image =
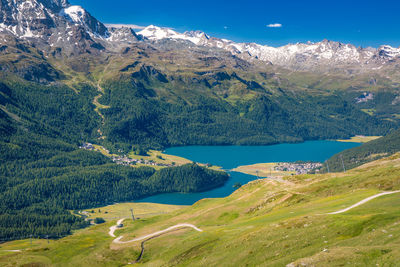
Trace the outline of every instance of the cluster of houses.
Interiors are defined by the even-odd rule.
[[[139,159],[134,159],[127,157],[129,156],[123,155],[125,156],[114,156],[111,158],[116,164],[128,166],[130,165],[141,164],[145,165],[154,166],[170,167],[173,166],[169,164],[159,163],[155,162],[151,160]]]
[[[274,168],[274,170],[279,171],[285,171],[294,172],[297,174],[306,174],[315,169],[322,167],[322,164],[317,162],[296,163],[290,163],[285,162],[281,163],[277,163],[277,164]]]
[[[362,95],[356,98],[355,99],[356,103],[364,103],[374,99],[374,94],[369,92],[364,92]]]
[[[152,166],[156,166],[169,167],[173,166],[173,165],[161,163],[158,163],[151,160],[139,159],[134,159],[130,158],[126,155],[120,156],[115,156],[115,155],[111,157],[112,161],[116,163],[117,164],[127,166],[131,165],[140,164]],[[88,150],[102,152],[97,148],[92,145],[94,144],[89,143],[84,143],[83,145],[78,148]],[[109,155],[109,151],[104,148],[104,151]]]
[[[94,144],[88,143],[84,143],[83,145],[78,148],[82,149],[91,150],[96,150],[96,148],[92,145]]]
[[[117,164],[122,165],[128,166],[129,165],[133,165],[137,163],[137,160],[133,159],[130,158],[125,155],[123,156],[112,156],[111,158],[113,162]]]

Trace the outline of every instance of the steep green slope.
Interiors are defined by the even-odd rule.
[[[327,171],[327,166],[329,166],[330,171],[343,171],[342,159],[343,159],[343,163],[346,169],[354,168],[368,162],[384,157],[388,156],[400,151],[400,131],[398,130],[390,134],[381,138],[371,141],[366,143],[361,146],[355,148],[349,149],[335,155],[326,162],[322,171]]]
[[[100,103],[110,107],[102,111],[105,117],[104,132],[110,142],[136,144],[157,149],[170,146],[187,145],[221,144],[256,145],[320,139],[335,139],[341,136],[348,137],[361,133],[367,135],[385,134],[392,128],[396,127],[396,123],[379,119],[363,112],[340,95],[336,93],[325,95],[300,92],[294,95],[287,93],[271,93],[268,87],[255,90],[246,89],[247,93],[229,92],[226,97],[219,95],[218,87],[209,88],[205,85],[181,80],[180,74],[162,76],[166,79],[162,84],[153,77],[162,72],[142,74],[140,78],[134,77],[135,71],[131,76],[123,75],[116,80],[109,80],[101,86],[105,91],[103,97],[99,99]],[[220,72],[221,76],[228,80],[221,81],[225,89],[229,91],[236,84],[238,75]],[[137,72],[143,72],[141,67]]]
[[[383,191],[400,190],[400,154],[391,157],[383,159],[345,173],[313,175],[290,176],[282,180],[274,180],[264,179],[251,182],[224,199],[208,199],[202,200],[192,206],[166,215],[138,220],[134,222],[126,220],[122,229],[116,231],[116,236],[123,235],[123,240],[128,240],[158,231],[180,223],[192,223],[204,231],[200,232],[189,229],[183,229],[159,236],[144,243],[144,255],[140,262],[144,266],[317,266],[396,266],[400,256],[399,193],[380,197],[341,214],[331,215],[327,214],[350,206],[368,197]],[[0,262],[5,266],[16,266],[29,263],[44,264],[51,266],[85,266],[90,263],[99,266],[119,266],[134,262],[140,252],[140,242],[125,244],[112,244],[113,237],[108,236],[108,229],[112,223],[79,231],[74,235],[48,244],[44,241],[34,241],[34,249],[29,249],[29,242],[14,242],[3,244],[0,249]],[[22,249],[21,252],[5,252],[11,249]]]

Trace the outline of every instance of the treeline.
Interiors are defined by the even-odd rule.
[[[39,204],[35,204],[34,206],[16,211],[11,212],[11,211],[6,212],[2,211],[0,215],[0,242],[18,239],[24,239],[32,237],[37,238],[43,238],[56,239],[70,234],[73,229],[83,228],[89,225],[89,224],[77,216],[73,215],[68,211],[62,208],[43,203]]]
[[[28,82],[21,80],[11,80],[0,76],[0,95],[0,105],[4,106],[12,117],[14,121],[10,124],[18,125],[20,129],[24,129],[34,133],[67,141],[77,143],[91,138],[100,122],[100,118],[94,111],[94,106],[91,101],[96,94],[96,89],[84,84],[77,86],[74,90],[64,85],[57,85],[49,86]],[[1,138],[7,138],[7,135],[2,135]]]
[[[39,176],[33,177],[29,180],[13,186],[0,195],[0,206],[4,212],[6,210],[19,210],[45,201],[49,204],[71,210],[76,209],[88,208],[121,201],[133,200],[157,193],[164,192],[195,192],[202,191],[219,186],[224,184],[228,177],[226,173],[207,169],[194,164],[168,168],[157,171],[149,167],[133,168],[111,164],[83,167],[75,166],[74,170],[68,168],[63,175],[47,178],[43,178]]]
[[[344,165],[347,170],[359,166],[363,164],[380,158],[389,156],[395,153],[400,151],[400,129],[390,134],[381,138],[368,142],[358,147],[346,150],[333,156],[325,163],[322,171],[327,171],[327,166],[329,166],[330,171],[336,172],[343,171],[342,160]]]
[[[179,167],[165,168],[155,173],[147,179],[143,181],[144,185],[154,192],[161,193],[165,193],[175,191],[187,193],[206,191],[222,185],[227,181],[228,175],[224,172],[207,169],[194,164],[189,164]]]

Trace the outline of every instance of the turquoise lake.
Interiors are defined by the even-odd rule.
[[[199,193],[172,193],[156,195],[139,200],[136,202],[146,202],[181,205],[190,205],[203,198],[214,198],[225,197],[231,194],[235,190],[232,186],[236,183],[245,184],[258,178],[254,176],[231,171],[230,170],[239,166],[259,163],[276,162],[284,162],[307,161],[323,162],[335,154],[347,149],[361,145],[360,143],[329,141],[308,141],[303,143],[289,144],[283,144],[264,146],[195,146],[175,147],[167,149],[165,153],[186,158],[199,163],[209,163],[215,165],[220,166],[230,174],[230,179],[226,182],[224,186],[208,191]]]

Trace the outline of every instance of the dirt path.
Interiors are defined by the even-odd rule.
[[[121,218],[123,219],[118,220],[116,225],[110,227],[109,230],[109,235],[112,237],[116,237],[114,233],[117,230],[118,226],[118,225],[122,224],[122,222],[127,218]]]
[[[140,254],[136,260],[133,262],[135,263],[139,262],[143,256],[144,252],[144,246],[145,242],[158,237],[164,234],[186,228],[192,228],[198,232],[202,232],[203,230],[191,224],[185,223],[181,223],[183,224],[178,224],[170,227],[164,230],[159,231],[143,236],[127,241],[122,241],[120,240],[124,237],[122,236],[121,236],[113,240],[113,243],[120,244],[132,243],[133,242],[142,241],[141,244],[141,250]],[[115,237],[114,233],[119,225],[127,218],[123,218],[123,219],[118,220],[117,224],[113,226],[110,227],[109,235],[113,237]],[[128,263],[131,264],[133,263]]]
[[[97,81],[96,85],[95,85],[99,93],[99,95],[95,96],[92,102],[95,106],[95,111],[101,118],[101,125],[104,126],[105,124],[105,118],[103,114],[101,113],[101,109],[111,108],[108,106],[107,106],[100,104],[98,100],[102,97],[104,93],[104,89],[101,86],[104,76]],[[101,130],[101,126],[97,131],[99,134],[99,138],[97,139],[104,139],[106,138]],[[108,63],[108,65],[104,68],[103,73],[107,73],[110,65],[110,63]]]
[[[145,248],[144,246],[145,242],[146,242],[158,237],[159,236],[163,234],[160,234],[160,235],[149,237],[151,238],[146,239],[141,242],[141,251],[138,257],[135,261],[134,263],[139,263],[142,258],[144,253]],[[179,228],[172,230],[169,232],[168,233],[180,230]],[[129,264],[133,264],[133,263],[129,263]]]
[[[159,231],[143,236],[127,241],[122,241],[120,240],[124,237],[122,236],[121,236],[113,240],[113,243],[122,244],[130,243],[140,241],[154,238],[166,233],[170,232],[177,229],[187,228],[191,228],[199,232],[200,232],[204,231],[191,224],[184,223],[182,224],[178,224],[170,227],[164,230]],[[109,235],[111,233],[111,229],[110,227],[110,231]]]
[[[400,190],[397,191],[385,192],[374,195],[363,200],[349,207],[335,212],[327,213],[329,215],[344,213],[345,212],[361,205],[364,204],[369,201],[379,197],[381,196],[393,194],[398,193],[400,193]]]
[[[93,101],[93,103],[96,107],[95,110],[98,115],[102,118],[102,122],[103,126],[105,122],[105,118],[104,116],[100,111],[100,109],[104,109],[109,107],[107,106],[105,106],[99,103],[98,100],[100,98],[104,95],[100,94],[96,96],[95,97]]]
[[[98,101],[103,95],[104,90],[102,89],[100,85],[100,80],[96,85],[99,92],[99,95],[95,96],[92,102],[95,106],[95,111],[101,118],[101,125],[104,126],[105,124],[105,118],[103,114],[102,114],[100,110],[109,108],[109,106],[106,106],[99,103]],[[102,132],[101,127],[96,131],[99,133],[99,138],[97,139],[105,139],[105,137]]]

